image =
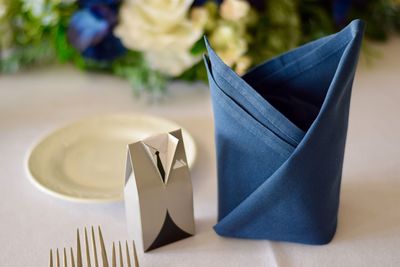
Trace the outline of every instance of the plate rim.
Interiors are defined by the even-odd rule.
[[[154,115],[139,113],[110,113],[108,114],[104,114],[84,117],[77,120],[73,120],[65,123],[59,127],[50,129],[41,135],[31,143],[31,146],[26,151],[24,159],[24,169],[29,181],[38,189],[42,192],[56,198],[78,203],[114,203],[123,201],[124,197],[122,194],[118,196],[105,198],[88,198],[76,197],[61,193],[46,186],[39,181],[33,174],[30,167],[30,160],[34,150],[48,138],[54,134],[74,125],[82,123],[86,121],[93,121],[99,119],[118,117],[125,117],[148,118],[154,120],[163,121],[164,123],[173,124],[179,127],[190,138],[194,148],[194,153],[192,163],[190,168],[192,169],[197,159],[197,145],[192,135],[186,129],[175,122],[175,121]]]

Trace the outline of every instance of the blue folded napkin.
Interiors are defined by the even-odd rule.
[[[351,91],[365,24],[359,20],[355,20],[340,32],[306,44],[262,64],[240,77],[220,59],[207,42],[208,56],[203,56],[207,69],[213,105],[218,172],[218,222],[213,229],[221,236],[241,238],[278,240],[311,244],[326,244],[332,239],[336,230],[343,160],[347,130]]]

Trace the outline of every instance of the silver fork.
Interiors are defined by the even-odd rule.
[[[53,252],[51,248],[50,250],[49,267],[61,267],[61,266],[59,251],[57,248],[56,252],[56,256],[55,263],[53,260]],[[62,266],[64,267],[68,267],[68,265],[66,249],[64,247],[63,252],[63,261],[62,259],[63,264]],[[72,248],[70,248],[70,261],[69,259],[70,265],[71,267],[75,267],[75,264],[73,252]]]
[[[117,267],[117,258],[120,258],[119,259],[119,267],[124,267],[124,262],[126,263],[125,267],[139,267],[139,265],[137,253],[135,245],[135,243],[133,240],[132,247],[132,256],[129,248],[128,241],[125,242],[125,261],[123,256],[121,243],[119,240],[118,245],[118,257],[116,255],[116,251],[115,242],[113,242],[112,249],[112,267]],[[133,257],[133,264],[132,266],[131,256]]]
[[[95,267],[99,267],[99,262],[97,252],[95,232],[93,226],[91,228],[91,238],[92,256],[91,258],[90,247],[88,238],[87,227],[84,228],[84,243],[86,259],[86,266],[91,267],[92,261]],[[103,237],[100,226],[98,226],[98,236],[100,247],[102,263],[102,267],[109,267],[107,255],[106,251]],[[81,247],[79,229],[77,229],[77,267],[83,267],[82,249]]]

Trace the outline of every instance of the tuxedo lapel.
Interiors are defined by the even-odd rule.
[[[172,167],[175,158],[175,154],[178,146],[179,140],[174,136],[170,134],[168,134],[168,145],[167,157],[166,182],[167,184],[169,180],[171,175]]]
[[[178,143],[178,139],[172,135],[168,134],[164,134],[158,136],[154,138],[149,138],[142,141],[144,147],[147,153],[148,158],[151,160],[153,167],[157,172],[160,179],[163,183],[167,184],[172,168],[172,163],[174,162],[174,158],[176,150]],[[156,153],[159,152],[159,155],[164,172],[165,176],[163,180],[157,161]]]

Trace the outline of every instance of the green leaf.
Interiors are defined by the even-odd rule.
[[[190,51],[191,54],[195,56],[200,55],[206,51],[205,43],[204,42],[203,38],[200,38],[192,47]]]
[[[71,47],[68,41],[65,26],[61,25],[58,25],[55,30],[54,37],[53,41],[54,41],[55,48],[57,57],[60,62],[64,63],[71,60],[73,57],[75,53],[74,49]]]

